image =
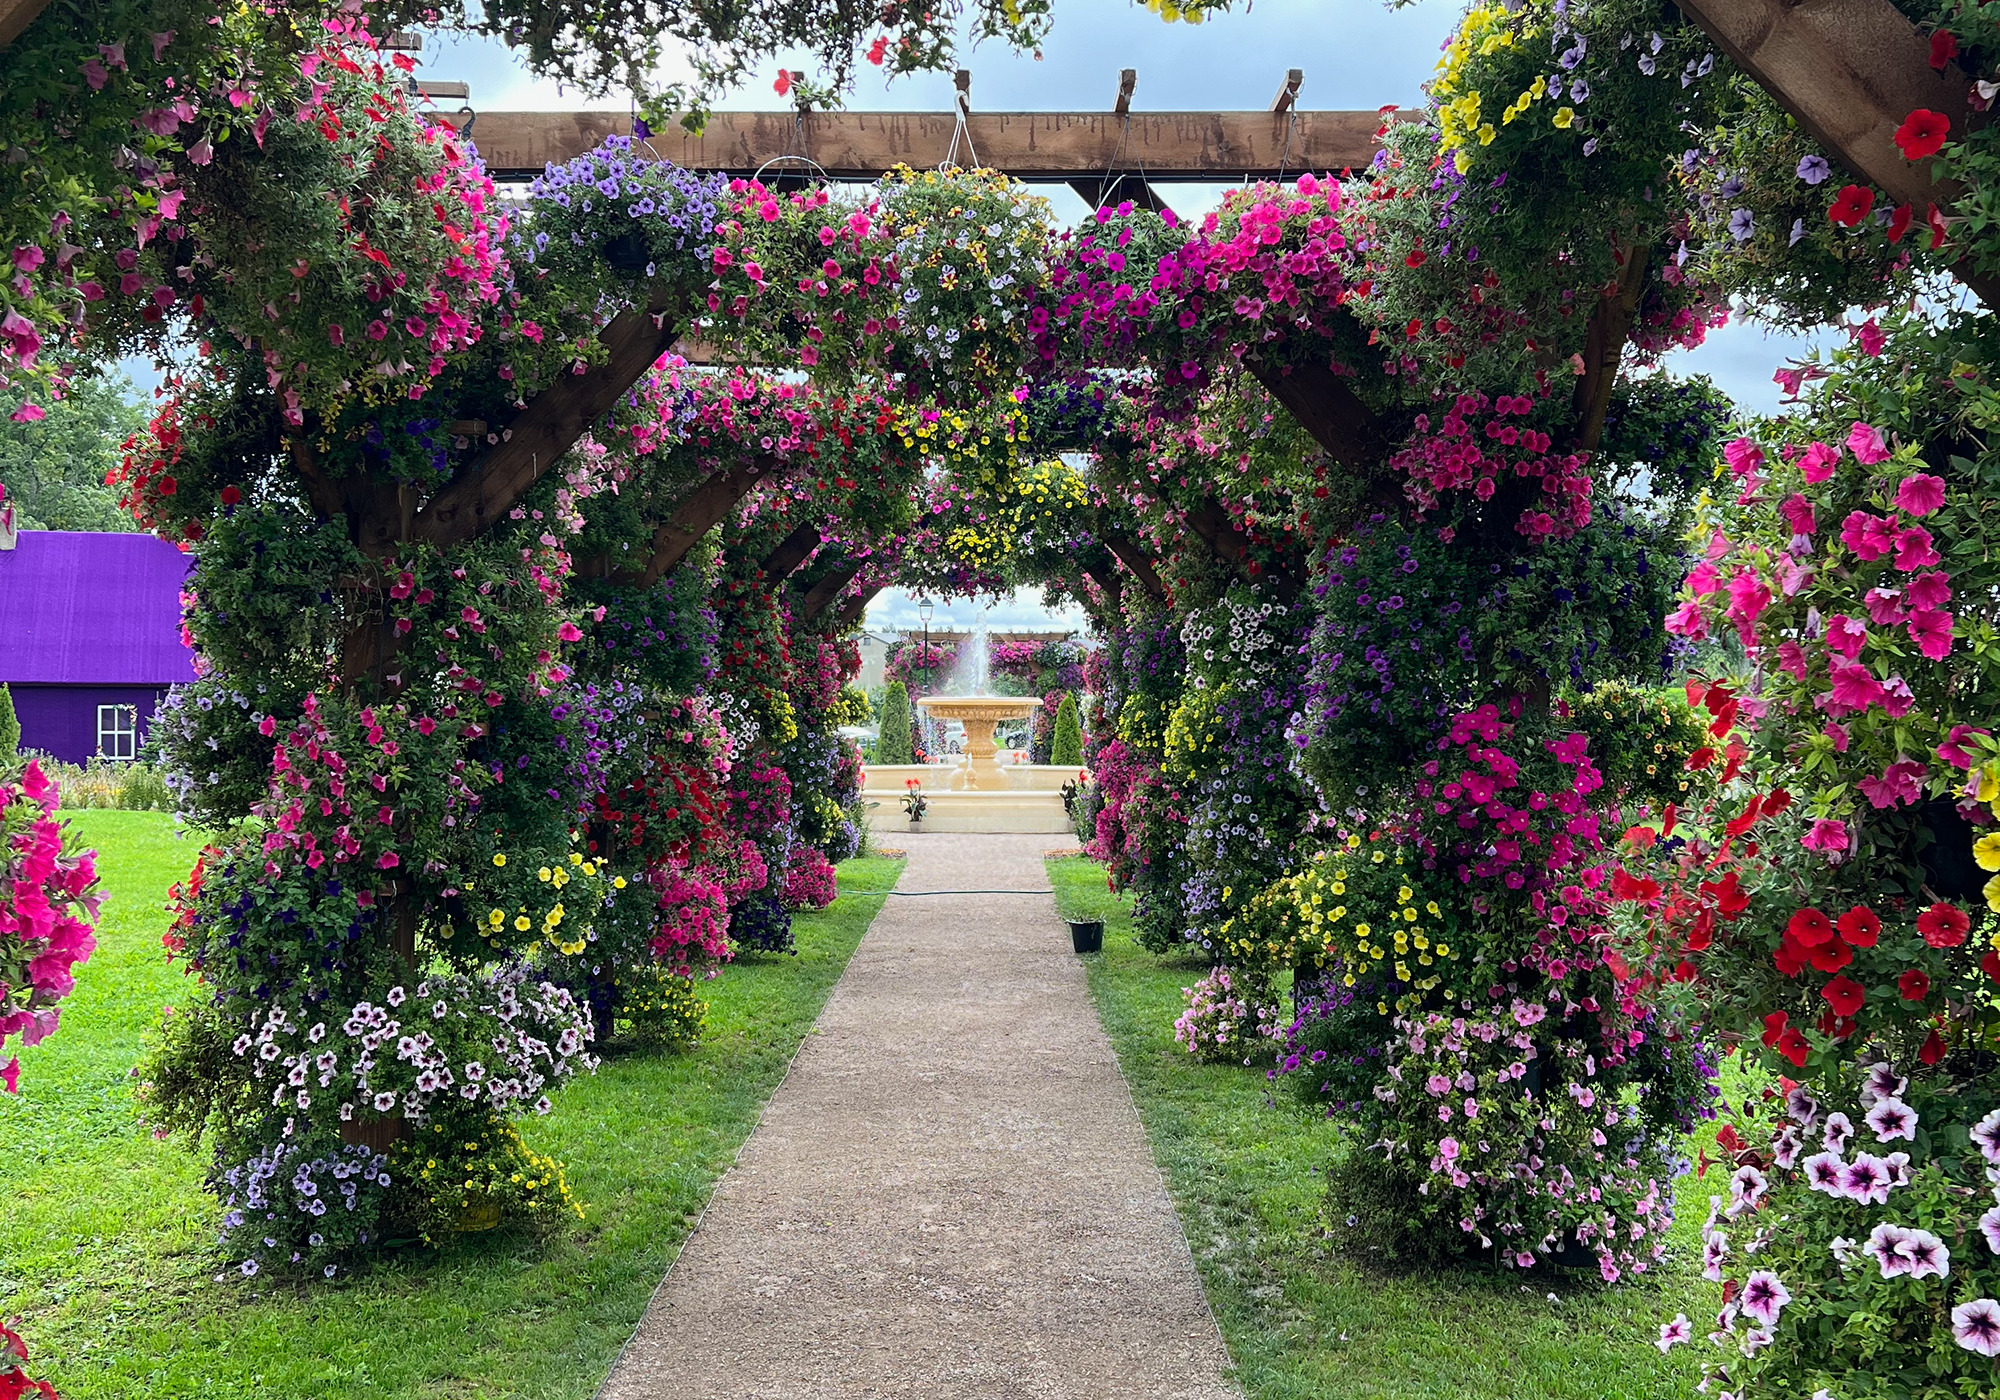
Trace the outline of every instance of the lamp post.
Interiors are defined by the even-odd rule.
[[[928,624],[933,612],[933,606],[928,599],[919,599],[917,607],[923,631],[922,663],[927,677],[932,673],[932,661],[929,653],[928,632]]]

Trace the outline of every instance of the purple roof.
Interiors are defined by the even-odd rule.
[[[0,554],[0,682],[163,685],[194,680],[192,654],[181,644],[179,592],[194,560],[152,534],[21,531],[16,549]]]

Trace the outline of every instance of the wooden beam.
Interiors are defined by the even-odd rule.
[[[676,503],[672,516],[655,526],[651,556],[642,571],[620,573],[619,579],[648,589],[672,571],[694,546],[754,487],[777,470],[778,464],[771,458],[755,457],[740,461],[718,476],[709,478]]]
[[[464,466],[416,515],[411,534],[420,541],[443,546],[476,537],[504,517],[521,496],[573,446],[669,350],[680,334],[681,323],[658,297],[650,308],[620,313],[599,335],[609,352],[607,360],[579,374],[562,373],[507,424],[503,440]],[[390,522],[378,521],[360,543],[365,552],[382,553],[396,541],[384,533]]]
[[[802,607],[803,622],[811,624],[838,599],[846,588],[866,567],[867,559],[855,558],[843,562],[814,583],[804,596]]]
[[[1272,366],[1255,356],[1245,357],[1245,366],[1332,458],[1357,472],[1370,470],[1379,464],[1385,447],[1379,418],[1329,366],[1311,362],[1291,367]]]
[[[15,39],[36,19],[47,6],[49,0],[0,0],[0,49],[4,49]]]
[[[1100,540],[1138,581],[1152,599],[1158,602],[1167,602],[1168,593],[1152,561],[1136,539],[1121,532],[1106,532],[1099,535]]]
[[[820,523],[815,518],[800,522],[761,562],[760,567],[768,579],[775,582],[784,580],[804,564],[821,543]]]
[[[1623,353],[1644,285],[1649,248],[1641,244],[1629,247],[1612,291],[1601,297],[1589,321],[1583,357],[1585,373],[1577,382],[1573,403],[1578,420],[1575,443],[1586,451],[1594,450],[1600,440]]]
[[[1382,117],[1374,111],[1100,113],[973,113],[966,126],[981,163],[1025,180],[1057,183],[1121,168],[1143,169],[1150,183],[1220,183],[1358,168],[1372,160]],[[942,163],[951,147],[957,120],[955,113],[786,112],[715,112],[701,136],[689,135],[677,125],[650,134],[643,143],[648,152],[687,168],[750,177],[778,156],[808,157],[835,180],[873,180],[898,163],[924,169]],[[632,133],[628,115],[611,111],[553,112],[486,111],[477,115],[479,153],[497,179],[525,179],[598,146],[606,136]]]
[[[1272,113],[1284,113],[1292,110],[1302,83],[1303,74],[1302,69],[1292,68],[1287,71],[1286,77],[1269,108]]]
[[[835,618],[835,629],[842,632],[861,623],[865,617],[867,607],[882,590],[884,586],[878,585],[863,589],[850,597],[841,607]]]
[[[1933,160],[1909,162],[1894,143],[1893,134],[1912,110],[1926,109],[1947,115],[1954,139],[1966,134],[1970,79],[1955,63],[1940,73],[1929,67],[1929,39],[1888,0],[1677,0],[1680,9],[1775,99],[1824,150],[1860,178],[1882,188],[1895,204],[1911,204],[1920,224],[1930,202],[1946,208],[1960,192],[1957,185],[1933,180]],[[2000,279],[1964,271],[1958,275],[1991,306],[2000,306]]]

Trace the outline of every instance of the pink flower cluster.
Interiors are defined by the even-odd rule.
[[[659,919],[649,943],[656,961],[668,964],[673,976],[693,977],[693,958],[700,954],[717,963],[728,960],[731,955],[727,940],[729,916],[725,892],[715,873],[706,867],[672,862],[649,869],[646,878],[657,899]]]
[[[1553,454],[1553,437],[1521,421],[1536,408],[1530,396],[1459,394],[1433,430],[1430,414],[1416,417],[1413,436],[1391,459],[1391,466],[1409,476],[1408,495],[1424,510],[1432,509],[1446,491],[1469,490],[1481,501],[1492,499],[1501,482],[1512,476],[1539,480],[1544,501],[1524,508],[1516,528],[1529,538],[1566,537],[1590,522],[1592,485],[1585,452]]]
[[[56,1030],[60,1013],[56,1004],[73,990],[75,965],[88,960],[95,948],[93,929],[101,899],[93,851],[67,850],[62,826],[56,816],[61,794],[32,760],[17,782],[0,783],[0,880],[6,881],[7,897],[0,900],[0,1045],[16,1034],[23,1045],[34,1045]],[[0,1069],[0,1088],[17,1093],[19,1061],[12,1056]]]
[[[784,904],[795,910],[815,910],[827,908],[837,896],[837,879],[835,869],[817,847],[803,846],[795,851],[786,873],[784,893]]]

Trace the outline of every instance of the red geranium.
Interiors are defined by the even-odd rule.
[[[1834,978],[1822,987],[1821,994],[1835,1014],[1843,1018],[1853,1017],[1858,1013],[1865,1001],[1866,991],[1862,985],[1845,976]]]
[[[1831,221],[1849,228],[1855,227],[1872,211],[1875,200],[1874,192],[1869,188],[1850,183],[1841,190],[1829,211]]]
[[[1920,108],[1910,112],[1894,135],[1895,142],[1906,158],[1913,161],[1927,158],[1941,149],[1948,135],[1950,126],[1949,118],[1943,114]]]
[[[1965,942],[1970,926],[1969,916],[1950,903],[1937,902],[1918,916],[1917,929],[1927,945],[1941,949],[1959,946]]]

